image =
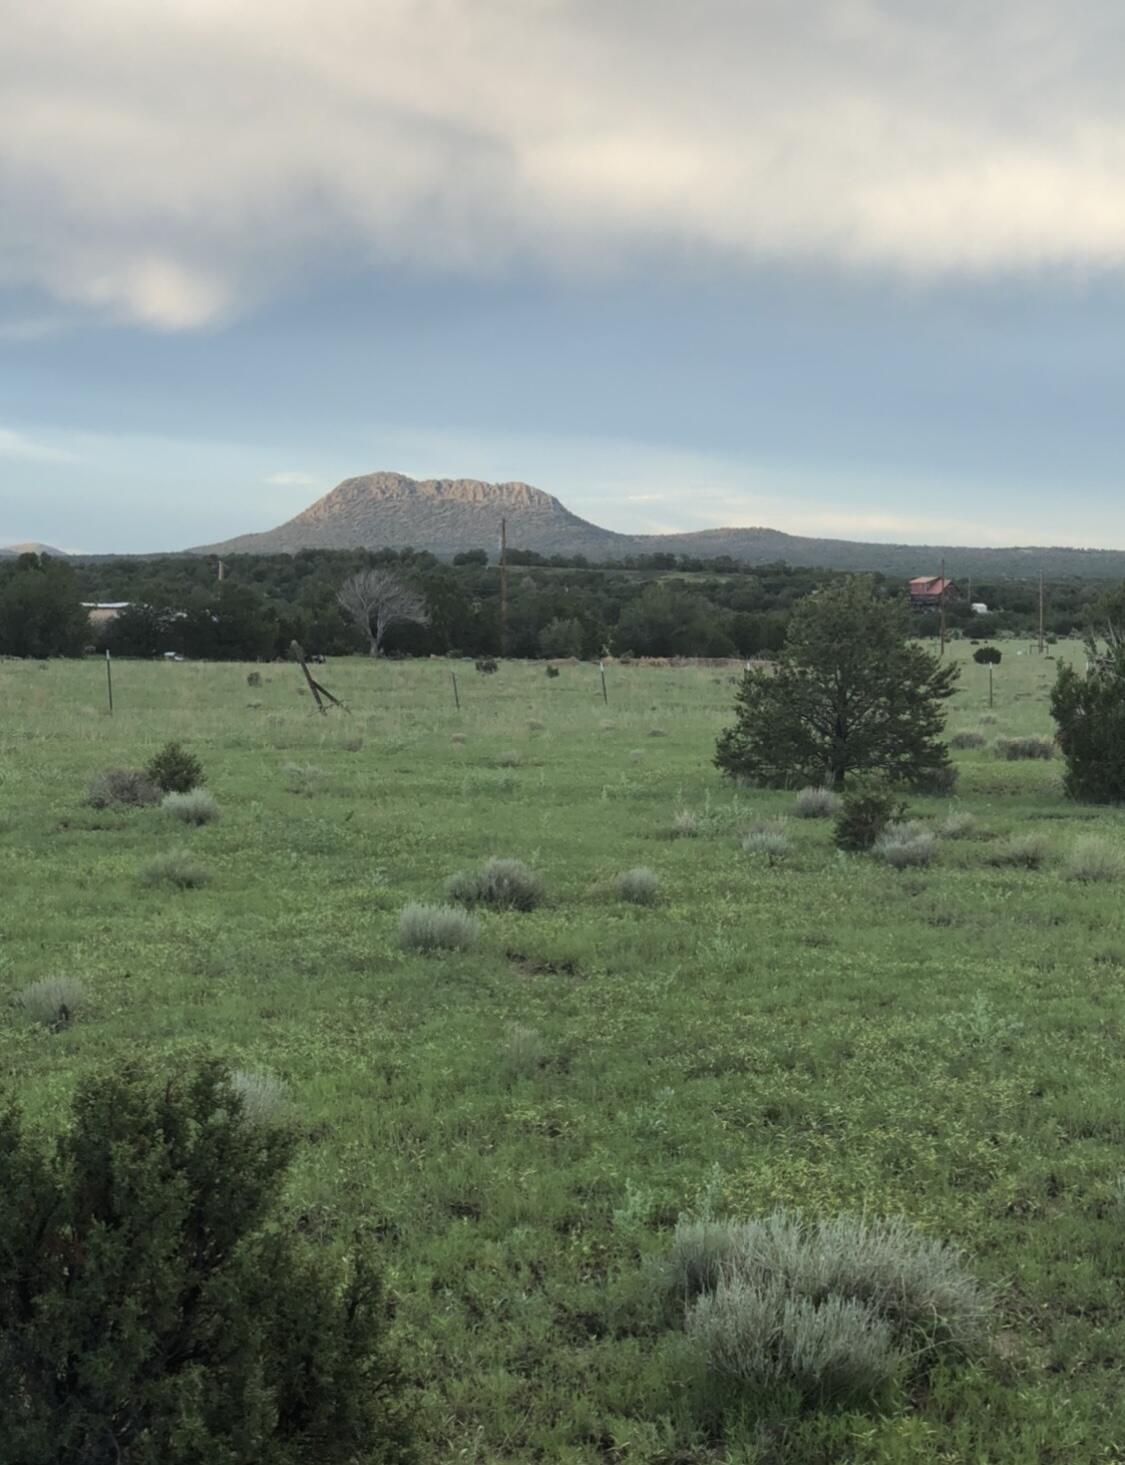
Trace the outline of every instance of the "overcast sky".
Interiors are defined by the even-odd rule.
[[[960,543],[1068,543],[1125,547],[1121,420],[1125,393],[1125,6],[1110,0],[507,0],[0,0],[0,543],[33,538],[86,551],[173,548],[273,526],[348,475],[374,470],[531,481],[606,527],[647,531],[746,523],[842,537]]]

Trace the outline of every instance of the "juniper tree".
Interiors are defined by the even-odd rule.
[[[28,1133],[16,1108],[0,1109],[0,1459],[7,1465],[286,1465],[400,1465],[412,1458],[397,1400],[398,1380],[385,1351],[386,1312],[377,1281],[361,1254],[340,1274],[272,1217],[296,1143],[288,1126],[256,1121],[227,1071],[211,1063],[172,1083],[152,1079],[139,1065],[80,1083],[67,1129],[49,1152]]]
[[[1087,642],[1087,665],[1084,673],[1067,664],[1060,665],[1051,698],[1051,713],[1058,727],[1058,742],[1066,763],[1064,787],[1069,798],[1096,803],[1125,803],[1125,637],[1111,624],[1107,629],[1107,642],[1104,647],[1092,639]]]
[[[924,785],[949,766],[948,750],[941,740],[944,725],[943,702],[953,693],[958,674],[955,665],[943,663],[910,638],[909,614],[903,605],[876,597],[869,577],[849,577],[808,596],[795,609],[783,649],[771,667],[747,669],[736,697],[736,722],[719,738],[715,762],[726,773],[772,787],[814,784],[841,788],[851,773],[879,772],[902,785]]]

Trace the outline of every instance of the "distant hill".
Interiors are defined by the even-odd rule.
[[[950,575],[977,578],[1025,578],[1043,573],[1051,578],[1125,579],[1125,551],[1050,547],[992,548],[885,544],[796,536],[772,529],[732,527],[659,535],[627,534],[606,530],[573,514],[556,497],[521,482],[493,484],[467,479],[415,480],[400,474],[381,472],[347,479],[297,516],[274,529],[200,547],[188,553],[290,553],[309,548],[416,548],[444,557],[479,547],[496,556],[501,517],[507,520],[508,545],[545,554],[584,555],[593,561],[656,553],[673,553],[708,558],[726,556],[749,565],[783,561],[795,566],[885,573],[897,577],[937,573],[944,556]]]
[[[0,558],[15,557],[25,553],[44,554],[54,557],[68,557],[66,552],[48,545],[37,542],[23,543],[0,547]]]

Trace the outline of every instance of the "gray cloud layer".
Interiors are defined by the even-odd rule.
[[[946,0],[546,0],[0,0],[0,287],[40,287],[59,300],[169,330],[206,326],[280,289],[297,273],[377,263],[491,274],[523,261],[560,271],[615,268],[657,251],[738,262],[782,261],[919,275],[1037,269],[1118,270],[1125,259],[1125,96],[1119,77],[1125,13],[1098,0]]]

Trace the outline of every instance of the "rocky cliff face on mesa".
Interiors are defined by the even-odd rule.
[[[770,528],[730,527],[660,535],[624,534],[606,530],[571,513],[553,496],[521,482],[494,484],[467,479],[414,480],[401,474],[381,472],[347,479],[299,515],[276,528],[203,547],[191,553],[292,553],[302,549],[413,548],[443,556],[483,548],[495,559],[501,519],[506,519],[509,546],[549,555],[584,555],[593,562],[654,553],[680,554],[706,558],[725,556],[750,565],[784,561],[790,565],[856,571],[880,571],[897,577],[937,572],[945,556],[954,575],[1024,577],[1034,574],[1114,579],[1125,577],[1125,551],[1066,548],[984,548],[876,544],[790,535]]]
[[[502,517],[507,520],[509,544],[543,553],[584,553],[603,558],[613,555],[629,538],[598,527],[569,512],[556,498],[524,483],[493,484],[469,479],[414,480],[399,474],[381,472],[347,479],[303,512],[273,530],[247,535],[206,547],[198,552],[245,553],[293,552],[306,548],[416,548],[443,556],[474,547],[495,551]]]

